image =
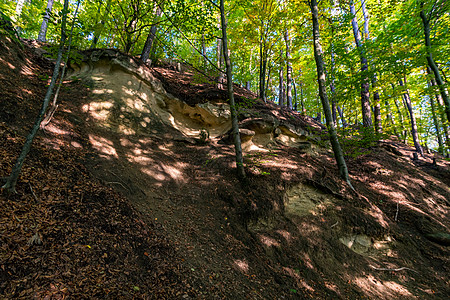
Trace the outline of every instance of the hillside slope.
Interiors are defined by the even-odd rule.
[[[187,70],[182,73],[163,67],[150,69],[132,58],[112,50],[84,51],[82,60],[71,66],[56,115],[37,140],[18,185],[18,196],[0,196],[4,214],[1,219],[0,294],[8,298],[52,295],[81,295],[85,297],[242,299],[335,298],[352,299],[359,297],[392,299],[403,298],[443,299],[450,296],[448,235],[449,231],[449,163],[438,159],[436,167],[430,156],[416,163],[410,159],[412,149],[395,141],[379,142],[357,158],[347,157],[351,178],[357,194],[348,189],[339,178],[322,126],[310,118],[255,99],[251,93],[236,86],[249,183],[244,187],[235,179],[233,149],[228,136],[231,126],[225,92],[208,83],[196,83],[194,74]],[[1,112],[1,176],[7,176],[29,126],[37,112],[52,62],[41,57],[32,44],[22,50],[13,42],[3,38],[0,46]],[[41,235],[42,245],[26,244],[34,234]]]

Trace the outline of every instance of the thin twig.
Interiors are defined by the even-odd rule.
[[[331,228],[332,228],[338,225],[339,221],[338,220],[335,224],[331,225],[330,229]]]
[[[397,222],[398,220],[399,206],[399,202],[397,202],[397,208],[394,220]]]
[[[131,189],[130,189],[126,186],[120,182],[105,182],[108,184],[117,184],[121,186],[125,189],[129,191],[131,194]]]
[[[29,183],[29,185],[31,192],[34,197],[37,203],[38,201],[39,203],[39,201],[36,195],[33,190],[32,185],[31,187],[31,183]]]

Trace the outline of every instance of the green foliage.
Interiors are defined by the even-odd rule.
[[[378,141],[382,139],[387,138],[387,135],[375,133],[374,128],[367,128],[362,126],[358,128],[347,128],[342,130],[342,134],[340,135],[340,139],[343,150],[346,155],[354,158],[360,156],[369,154],[372,151],[371,148],[376,146]]]
[[[254,174],[262,176],[266,176],[271,175],[269,171],[264,169],[264,164],[269,162],[268,158],[269,160],[271,157],[275,157],[278,155],[277,154],[270,151],[271,152],[253,152],[248,154],[244,156],[244,165],[254,173]]]

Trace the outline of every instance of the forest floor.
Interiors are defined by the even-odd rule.
[[[340,180],[331,150],[321,146],[314,154],[280,145],[268,152],[245,153],[248,183],[240,185],[233,172],[234,148],[213,138],[203,144],[180,138],[177,130],[161,125],[149,134],[127,135],[102,128],[82,109],[91,102],[92,87],[84,81],[69,80],[64,83],[57,112],[51,122],[36,138],[19,180],[16,195],[0,194],[0,298],[52,298],[251,299],[354,299],[358,298],[387,299],[444,299],[450,297],[450,251],[448,241],[438,236],[450,233],[449,207],[450,163],[437,156],[437,163],[433,164],[433,155],[428,154],[417,161],[411,160],[413,148],[390,138],[366,148],[350,137],[346,144],[347,153],[358,153],[347,157],[351,180],[357,192],[353,192]],[[8,176],[42,102],[53,64],[39,54],[37,43],[29,42],[22,48],[14,41],[0,37],[0,177]],[[159,67],[152,70],[168,92],[192,105],[209,99],[226,98],[225,92],[208,83],[194,83],[190,74]],[[255,100],[253,109],[261,113],[276,112],[279,116],[320,130],[321,126],[307,117]],[[237,87],[238,102],[252,97],[251,93]]]

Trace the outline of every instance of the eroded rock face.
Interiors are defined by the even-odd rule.
[[[229,135],[225,139],[231,141],[231,119],[230,108],[227,103],[215,102],[208,102],[191,106],[167,93],[158,79],[153,76],[148,67],[133,58],[114,50],[96,50],[85,52],[84,58],[79,62],[71,65],[72,70],[68,77],[82,79],[91,85],[94,96],[89,103],[82,109],[93,118],[99,126],[111,129],[124,134],[157,134],[163,124],[177,129],[185,136],[192,138],[198,138],[204,130],[210,138]],[[279,119],[272,115],[263,115],[256,118],[250,117],[240,122],[242,146],[245,151],[257,150],[262,151],[275,148],[280,145],[291,147],[297,147],[308,152],[312,147],[306,140],[308,133],[306,129],[296,127],[285,121],[281,124]]]
[[[225,103],[208,103],[191,106],[174,97],[165,91],[160,81],[153,76],[147,66],[138,63],[132,58],[113,50],[97,50],[87,54],[80,63],[71,65],[72,72],[68,76],[74,78],[78,78],[88,81],[92,87],[92,92],[95,96],[83,110],[94,118],[99,125],[126,134],[134,134],[157,133],[161,124],[168,125],[191,137],[198,137],[203,130],[208,131],[211,138],[224,134],[231,128],[231,119],[229,105]]]

